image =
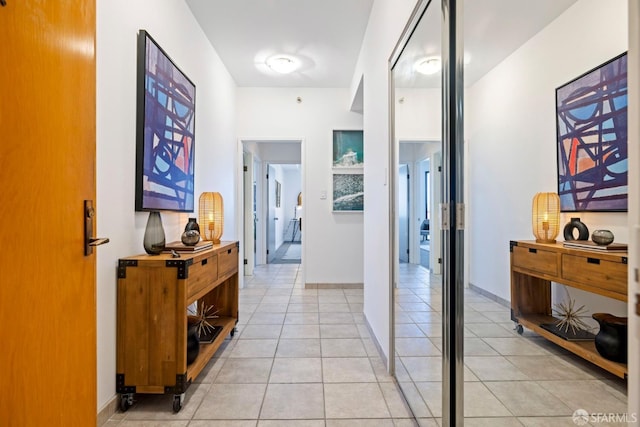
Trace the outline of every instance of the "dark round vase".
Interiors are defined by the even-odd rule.
[[[189,218],[184,230],[185,231],[195,230],[196,231],[199,233],[200,233],[200,229],[199,225],[196,220],[196,218]]]
[[[194,230],[186,230],[186,231],[182,233],[181,238],[182,243],[187,246],[195,246],[200,240],[200,235],[198,231]]]
[[[616,362],[627,363],[627,318],[614,316],[606,313],[595,313],[591,316],[599,323],[600,329],[595,338],[595,345],[598,352],[602,357]]]
[[[197,325],[193,325],[188,327],[187,334],[187,366],[193,363],[197,357],[199,353],[200,346],[197,331]]]
[[[600,245],[608,245],[614,242],[614,236],[612,232],[608,230],[595,230],[592,235],[592,241],[597,244]]]
[[[579,218],[571,218],[570,222],[565,225],[563,232],[563,236],[565,241],[578,240],[589,240],[589,231],[586,225],[581,222]],[[573,231],[578,230],[578,235],[576,239]]]

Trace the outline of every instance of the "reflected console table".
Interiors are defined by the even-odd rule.
[[[511,294],[511,318],[517,325],[517,330],[521,334],[524,327],[621,378],[627,378],[627,365],[603,358],[597,351],[593,340],[587,341],[569,341],[542,327],[543,324],[555,323],[558,319],[552,316],[551,297],[551,282],[557,283],[621,301],[627,301],[627,252],[565,248],[562,243],[544,244],[533,241],[510,241]]]

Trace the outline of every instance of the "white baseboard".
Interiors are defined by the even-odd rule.
[[[365,284],[361,283],[305,283],[305,288],[308,289],[363,289]]]
[[[373,331],[371,326],[367,318],[366,313],[364,316],[365,324],[371,336],[372,341],[374,344],[384,364],[387,369],[388,372],[389,369],[388,359],[387,357],[384,353],[378,341],[376,336]]]
[[[97,427],[100,427],[107,423],[112,416],[118,411],[119,395],[115,395],[98,413],[97,420]]]

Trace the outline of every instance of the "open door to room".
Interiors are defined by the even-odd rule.
[[[301,254],[302,232],[302,201],[300,164],[269,164],[268,168],[269,172],[267,180],[267,204],[268,220],[267,225],[268,247],[267,264],[300,264],[302,260]]]
[[[245,275],[252,276],[254,267],[263,264],[302,264],[302,217],[303,179],[301,157],[302,140],[285,141],[253,140],[242,141],[243,177],[242,187],[244,192],[242,213],[243,217]]]

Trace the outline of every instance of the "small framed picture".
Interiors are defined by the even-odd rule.
[[[363,168],[364,164],[363,130],[333,130],[333,162],[332,166],[335,168]]]
[[[361,169],[355,173],[333,173],[333,212],[363,212],[364,208],[364,175]]]

